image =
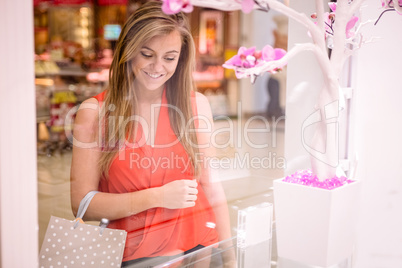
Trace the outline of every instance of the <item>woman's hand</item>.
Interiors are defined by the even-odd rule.
[[[175,209],[186,208],[195,206],[195,202],[197,198],[198,191],[197,189],[198,183],[194,180],[176,180],[166,184],[161,187],[161,207],[171,209]]]

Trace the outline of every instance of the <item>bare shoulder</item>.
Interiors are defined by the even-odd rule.
[[[206,96],[199,92],[195,92],[196,101],[198,114],[200,116],[205,116],[209,118],[212,118],[212,114],[210,104]]]
[[[98,101],[94,98],[90,98],[81,103],[81,104],[76,115],[74,129],[74,133],[79,136],[82,135],[86,136],[88,134],[93,134],[96,129],[98,125],[99,115],[99,105]]]
[[[83,102],[81,103],[80,108],[81,110],[81,107],[86,108],[92,108],[92,109],[96,107],[97,110],[99,108],[99,104],[97,99],[93,97],[92,97],[88,99],[87,99]]]
[[[89,98],[80,104],[77,114],[77,116],[87,119],[95,119],[98,117],[99,111],[99,105],[98,101],[94,98]]]

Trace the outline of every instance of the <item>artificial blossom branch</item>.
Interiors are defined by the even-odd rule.
[[[360,9],[362,5],[366,0],[355,0],[350,4],[348,13],[347,17],[351,17]]]
[[[324,12],[324,8],[323,1],[321,0],[316,0],[315,7],[316,5],[317,20],[318,18],[317,24],[318,28],[321,33],[321,38],[325,38],[325,32],[324,34],[325,29],[324,24],[324,18],[323,16]]]
[[[325,47],[325,41],[323,38],[322,32],[319,29],[310,19],[310,18],[306,16],[306,14],[298,12],[291,8],[276,0],[261,0],[261,2],[264,2],[268,4],[272,10],[278,11],[289,18],[293,19],[298,22],[302,25],[305,26],[310,33],[315,44],[317,44],[322,50],[326,50]]]
[[[241,10],[242,7],[240,2],[234,1],[228,1],[222,0],[224,1],[218,0],[213,1],[197,0],[191,0],[191,3],[195,6],[203,7],[207,8],[211,8],[220,10],[225,11],[230,11]]]
[[[332,69],[335,74],[338,78],[341,72],[343,60],[345,56],[346,34],[346,28],[347,24],[351,17],[349,17],[349,10],[350,6],[347,0],[340,0],[337,2],[336,13],[336,22],[334,26],[333,49],[331,55],[331,61]]]
[[[294,47],[280,59],[278,60],[266,62],[262,65],[251,68],[240,68],[240,71],[246,75],[252,76],[253,75],[259,75],[265,72],[270,72],[279,68],[282,68],[282,66],[286,65],[289,60],[301,52],[306,51],[312,51],[319,54],[320,50],[315,44],[311,43],[306,43],[302,44],[299,44]]]

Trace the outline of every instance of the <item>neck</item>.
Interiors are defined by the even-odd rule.
[[[138,88],[136,94],[137,92],[137,98],[139,102],[144,103],[154,103],[160,101],[163,92],[164,86],[158,89],[154,90],[152,90],[142,89]]]

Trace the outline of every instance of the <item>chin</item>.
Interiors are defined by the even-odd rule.
[[[156,91],[162,89],[163,89],[164,85],[160,85],[162,86],[148,87],[147,90],[152,91]]]

